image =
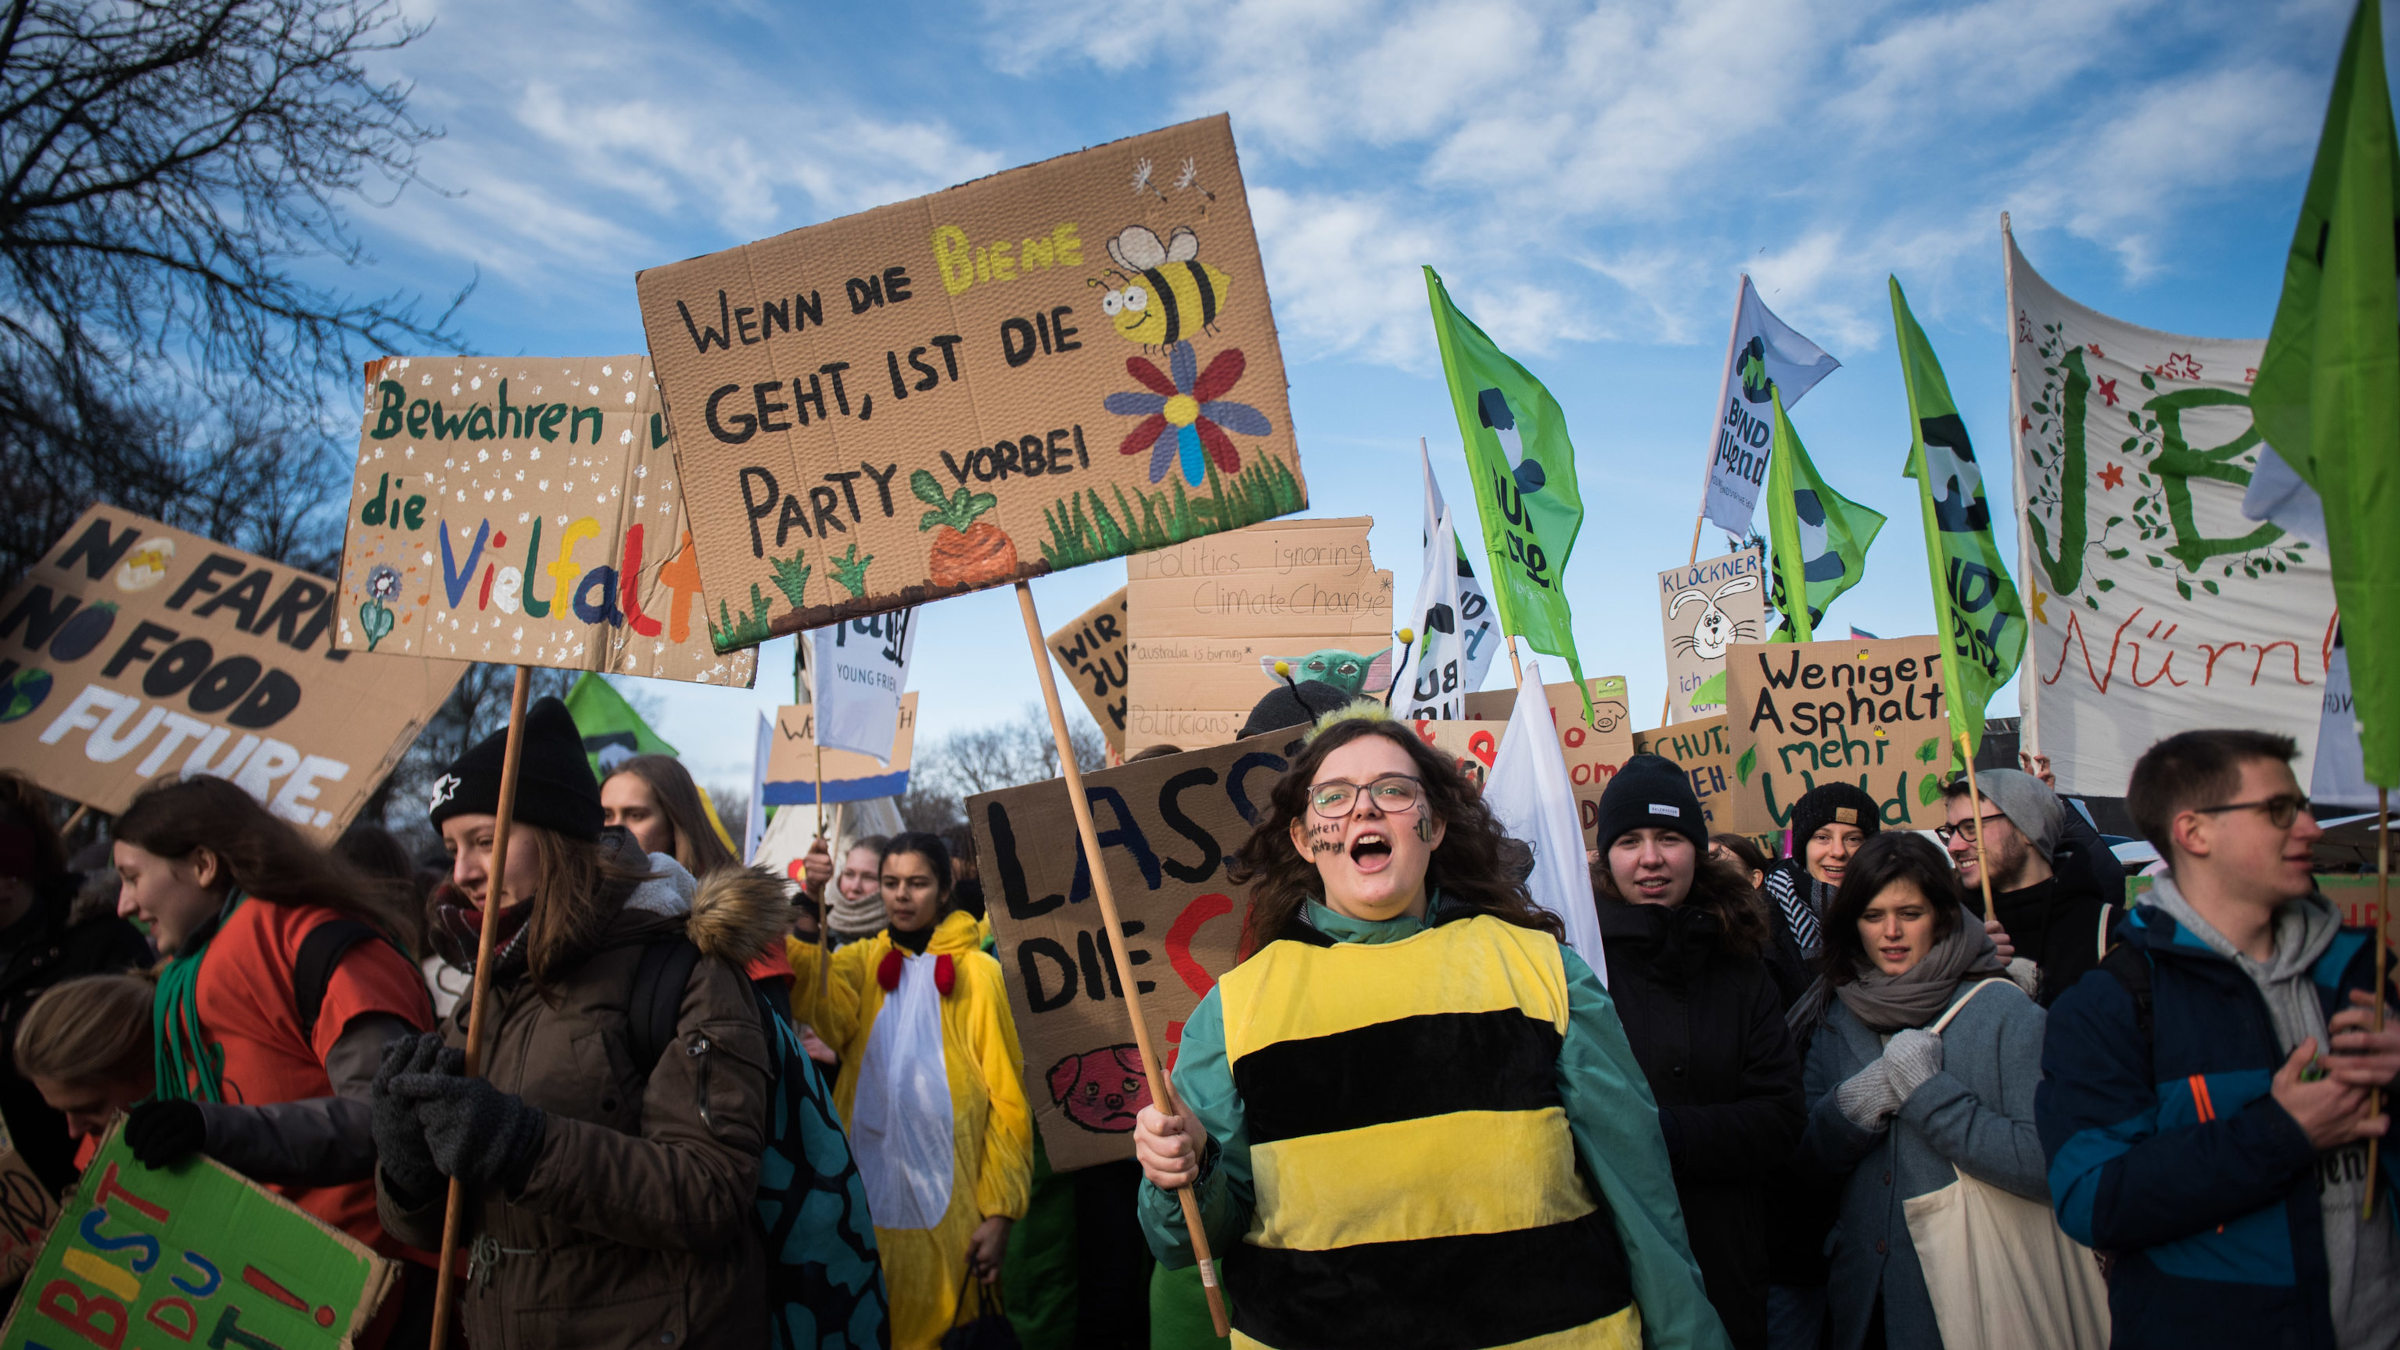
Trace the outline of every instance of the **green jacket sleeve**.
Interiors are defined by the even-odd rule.
[[[1197,1186],[1205,1228],[1212,1254],[1220,1260],[1248,1228],[1255,1206],[1255,1193],[1244,1107],[1237,1093],[1225,1051],[1221,1005],[1214,989],[1200,1001],[1184,1026],[1171,1080],[1186,1112],[1198,1122],[1211,1144]],[[1160,1263],[1172,1269],[1196,1264],[1179,1199],[1144,1179],[1139,1196],[1139,1219],[1151,1250]]]
[[[1581,956],[1561,947],[1568,986],[1569,1020],[1558,1068],[1560,1093],[1581,1160],[1611,1207],[1628,1259],[1635,1300],[1640,1310],[1647,1346],[1730,1350],[1721,1320],[1707,1299],[1699,1269],[1691,1255],[1655,1102],[1607,993]]]

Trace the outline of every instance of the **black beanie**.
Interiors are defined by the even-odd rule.
[[[1255,705],[1239,733],[1239,739],[1245,739],[1285,728],[1313,723],[1324,714],[1348,706],[1357,697],[1322,681],[1309,680],[1291,684],[1280,684]]]
[[[516,822],[543,827],[566,837],[593,841],[600,837],[604,816],[599,793],[578,729],[562,700],[546,696],[528,709],[523,733],[513,817]],[[497,814],[507,735],[504,726],[461,755],[434,784],[428,809],[430,822],[437,832],[448,818],[464,814]]]
[[[1619,836],[1645,827],[1672,829],[1688,837],[1697,849],[1705,853],[1708,843],[1705,814],[1682,766],[1660,755],[1644,753],[1629,758],[1607,784],[1598,803],[1597,846],[1604,854]]]
[[[1871,796],[1856,785],[1844,782],[1834,782],[1818,786],[1800,797],[1794,806],[1791,820],[1793,857],[1803,857],[1805,843],[1821,828],[1830,824],[1853,825],[1869,836],[1879,833],[1881,826],[1879,809]]]

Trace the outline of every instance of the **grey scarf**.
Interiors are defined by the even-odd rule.
[[[1895,976],[1870,967],[1833,990],[1854,1015],[1871,1030],[1883,1033],[1924,1026],[1948,1007],[1962,979],[2006,973],[1981,920],[1961,906],[1956,926],[1912,968]]]

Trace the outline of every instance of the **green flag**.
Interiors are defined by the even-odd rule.
[[[2392,528],[2400,519],[2400,295],[2396,295],[2395,230],[2400,230],[2400,173],[2377,0],[2358,3],[2342,49],[2326,118],[2287,264],[2281,299],[2251,394],[2254,423],[2269,444],[2322,498],[2335,594],[2342,615],[2365,778],[2378,786],[2400,787],[2400,532]]]
[[[1969,757],[1978,749],[1989,698],[2016,673],[2029,634],[2024,610],[1991,532],[1991,513],[1979,467],[1936,356],[1909,309],[1899,283],[1891,277],[1889,286],[1900,357],[1912,420],[1912,443],[1904,474],[1918,481],[1938,633],[1948,641],[1943,676],[1953,737],[1965,736]]]
[[[601,675],[587,671],[580,676],[563,701],[575,722],[596,778],[605,780],[609,769],[629,756],[646,754],[677,755],[677,750],[657,735],[636,711]]]
[[[1543,385],[1506,354],[1452,304],[1437,273],[1428,265],[1425,274],[1434,326],[1460,430],[1491,567],[1492,593],[1505,634],[1525,638],[1536,651],[1565,658],[1577,688],[1585,689],[1562,577],[1584,513],[1563,411]],[[1585,691],[1586,718],[1591,716],[1589,689]]]
[[[1866,553],[1886,518],[1833,492],[1820,477],[1783,408],[1779,390],[1773,394],[1773,436],[1765,497],[1775,566],[1771,575],[1770,604],[1785,616],[1770,640],[1809,642],[1831,601],[1862,579]],[[1805,596],[1805,604],[1795,607],[1789,597]]]

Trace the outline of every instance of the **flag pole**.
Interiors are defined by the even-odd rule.
[[[1749,280],[1746,271],[1737,280],[1736,308],[1729,329],[1725,360],[1719,392],[1712,410],[1712,433],[1709,439],[1709,451],[1704,457],[1703,490],[1700,509],[1696,514],[1687,566],[1697,563],[1697,548],[1705,524],[1709,484],[1713,481],[1713,467],[1717,457],[1716,448],[1730,391],[1730,380],[1736,340],[1740,328],[1742,292]]]
[[[480,1076],[497,915],[506,899],[507,877],[506,860],[519,777],[522,744],[530,686],[531,667],[520,665],[515,671],[484,902],[471,987],[464,1068],[468,1077]],[[459,1240],[465,1227],[466,1185],[454,1175],[449,1182],[439,1259],[434,1321],[430,1343],[432,1350],[443,1350],[448,1342],[451,1309],[456,1297],[455,1281]]]
[[[1161,1061],[1142,1013],[1138,981],[1126,948],[1123,929],[1057,688],[1042,628],[1029,585],[1020,578],[1015,589],[1054,738],[1062,775],[1076,820],[1079,839],[1139,1054],[1152,1101],[1166,1114],[1182,1117],[1170,1076],[1160,1070]],[[1230,1335],[1230,1325],[1218,1285],[1196,1193],[1188,1185],[1177,1193],[1217,1335]]]
[[[2385,1028],[2386,969],[2389,959],[2389,891],[2391,864],[2391,826],[2389,788],[2378,785],[2378,862],[2374,930],[2374,969],[2375,975],[2373,1029],[2379,1032]],[[2369,1137],[2365,1174],[2371,1179],[2376,1176],[2380,1137]],[[2380,1087],[2371,1092],[2369,1115],[2382,1114],[2385,1095]],[[2362,1207],[2362,1219],[2372,1217],[2374,1186],[2369,1185]]]
[[[1973,840],[1978,866],[1979,880],[1985,919],[1990,920],[1996,918],[1989,870],[1982,837],[1982,800],[1976,778],[1972,755],[1966,734],[1963,730],[1956,733],[1956,742],[1961,755],[1965,760],[1975,827]]]

